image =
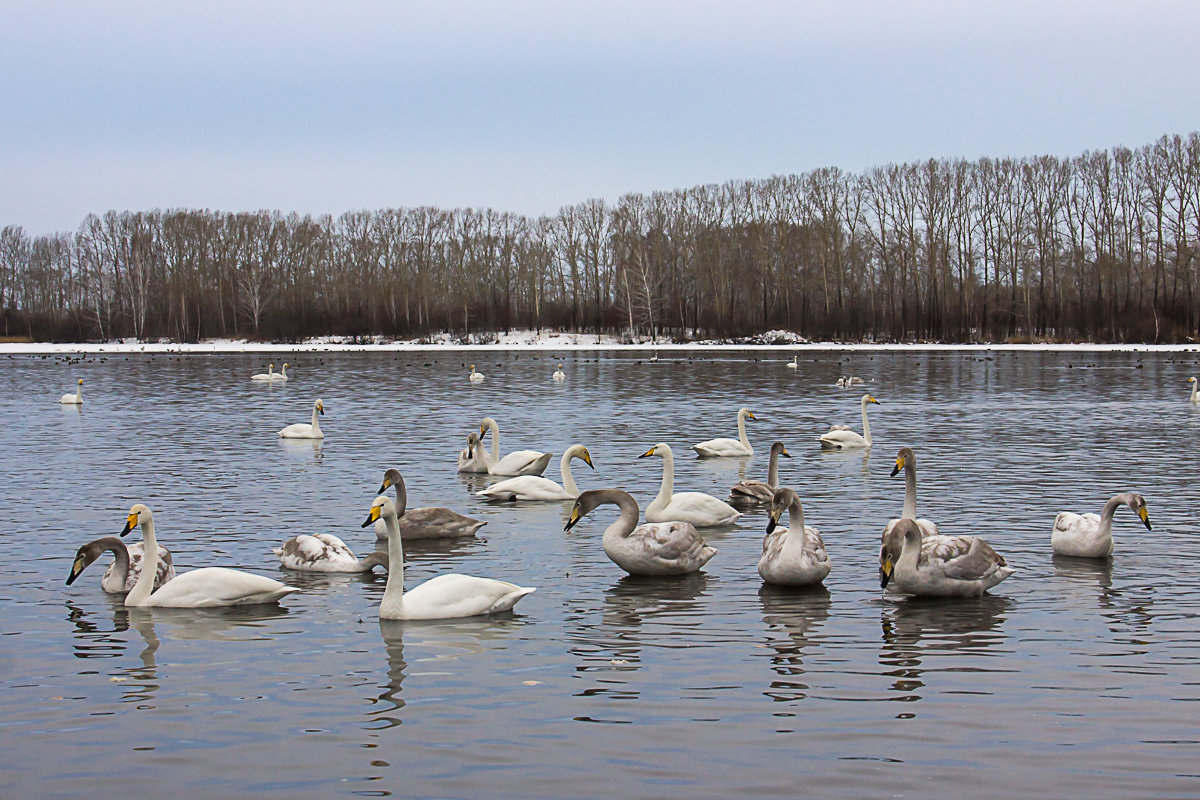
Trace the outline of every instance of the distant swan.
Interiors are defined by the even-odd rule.
[[[272,382],[288,382],[288,377],[286,370],[289,365],[288,363],[284,363],[281,369],[281,373],[273,374],[267,379]]]
[[[483,374],[476,371],[476,367],[472,364],[470,367],[469,381],[474,383],[475,382],[481,382],[486,378]]]
[[[268,373],[260,373],[251,375],[251,380],[258,381],[269,382],[275,380],[275,374],[273,370],[274,366],[272,362],[269,366]]]
[[[77,383],[77,391],[72,394],[70,393],[62,395],[59,402],[60,404],[81,405],[83,402],[82,388],[83,380],[78,378]]]
[[[556,381],[564,381],[566,376],[562,369],[562,364],[558,364],[557,368],[552,375],[552,379]]]
[[[389,567],[387,552],[376,551],[361,559],[357,558],[348,546],[339,537],[329,534],[319,533],[314,535],[301,534],[285,541],[281,547],[273,550],[284,568],[299,571],[334,573],[365,573],[373,570],[375,566]]]
[[[144,556],[142,574],[125,599],[125,606],[191,608],[260,604],[275,602],[296,589],[266,577],[232,569],[217,567],[202,568],[179,574],[156,591],[152,591],[158,564],[158,554],[152,513],[148,507],[139,503],[132,507],[121,535],[125,536],[135,527],[140,525],[146,551]]]
[[[720,438],[705,441],[692,446],[699,457],[736,457],[749,456],[753,454],[753,449],[748,440],[746,432],[746,419],[756,420],[755,415],[747,408],[743,407],[739,411],[737,417],[738,439]]]
[[[547,501],[573,499],[580,495],[570,468],[571,459],[578,458],[594,469],[587,447],[577,444],[567,449],[561,457],[560,465],[562,481],[562,486],[547,478],[534,475],[522,475],[499,482],[475,493],[479,496],[497,500],[528,500]]]
[[[112,594],[125,593],[132,589],[141,575],[144,551],[143,543],[136,542],[127,546],[119,537],[102,537],[87,543],[79,548],[66,584],[70,586],[86,568],[106,552],[112,552],[114,559],[101,578],[101,587],[104,592]],[[158,544],[158,559],[154,584],[155,590],[175,576],[171,553],[164,547]]]
[[[317,399],[313,405],[313,410],[310,424],[299,423],[290,425],[279,431],[278,435],[283,438],[310,439],[323,439],[324,435],[320,428],[318,416],[325,414],[322,399]]]
[[[1147,529],[1152,530],[1147,505],[1143,496],[1135,493],[1117,494],[1107,501],[1100,515],[1089,513],[1081,515],[1069,512],[1060,512],[1055,518],[1051,541],[1054,553],[1069,556],[1095,558],[1109,558],[1113,551],[1112,524],[1116,509],[1125,504],[1135,512]]]
[[[1194,404],[1200,403],[1200,392],[1198,392],[1198,382],[1196,377],[1192,377],[1188,379],[1191,385],[1190,402]]]
[[[467,448],[459,452],[457,463],[458,473],[487,473],[490,459],[477,433],[471,432],[467,438]]]
[[[403,588],[404,566],[402,537],[396,524],[396,508],[390,499],[379,495],[372,504],[369,516],[362,526],[367,527],[382,518],[388,529],[388,551],[392,568],[388,573],[386,586],[380,605],[379,615],[381,619],[422,620],[461,618],[493,614],[509,610],[523,597],[535,591],[535,588],[521,587],[508,582],[453,573],[440,575],[428,580],[406,593]]]
[[[741,480],[732,487],[727,502],[754,503],[770,503],[779,485],[778,476],[778,460],[780,455],[791,458],[782,442],[776,441],[771,446],[767,481],[751,480]]]
[[[867,448],[872,446],[872,441],[867,414],[867,404],[880,404],[871,395],[863,395],[861,402],[862,413],[863,435],[853,431],[847,426],[832,426],[830,431],[820,437],[819,441],[823,449],[846,449]]]
[[[706,564],[718,551],[705,543],[691,523],[678,521],[638,524],[639,510],[635,499],[626,492],[616,489],[602,489],[583,492],[576,501],[564,530],[570,530],[587,514],[598,506],[608,503],[617,505],[622,510],[618,520],[605,530],[602,540],[602,546],[606,555],[623,570],[634,575],[678,575],[694,573]]]
[[[492,438],[492,451],[488,465],[488,474],[501,476],[534,475],[542,474],[550,461],[552,454],[531,450],[520,450],[501,457],[499,427],[494,419],[487,417],[480,422],[480,440],[490,430]]]
[[[395,487],[396,496],[397,526],[403,538],[410,540],[423,539],[458,538],[472,536],[487,523],[443,507],[424,507],[408,509],[406,485],[399,470],[391,468],[386,471],[377,494],[383,495],[388,488]],[[376,542],[387,539],[387,525],[382,519],[375,524]]]
[[[798,355],[793,357],[793,362],[787,363],[785,367],[792,369],[798,369]]]
[[[801,500],[791,488],[780,488],[773,494],[762,552],[758,565],[758,572],[765,582],[778,585],[799,586],[818,584],[830,573],[831,563],[820,534],[816,528],[806,525]],[[785,508],[789,514],[788,528],[780,528],[777,523]]]
[[[663,459],[663,477],[658,495],[646,509],[645,515],[647,522],[661,522],[678,521],[689,522],[698,527],[711,527],[732,523],[740,516],[740,512],[718,498],[698,492],[674,493],[674,464],[672,450],[666,443],[659,443],[638,458],[644,458],[657,455]]]
[[[891,475],[894,478],[902,469],[905,474],[905,497],[901,514],[901,518],[914,519],[924,536],[933,536],[940,535],[938,526],[929,520],[916,518],[916,498],[917,494],[916,467],[916,458],[913,449],[905,446],[899,450]],[[899,520],[894,518],[888,522],[883,534],[884,538]]]
[[[915,520],[905,518],[896,523],[885,535],[880,554],[880,587],[899,593],[920,596],[978,596],[1016,572],[983,539],[971,536],[923,536]]]

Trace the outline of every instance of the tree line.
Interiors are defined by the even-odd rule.
[[[277,211],[231,212],[200,210],[111,211],[86,217],[76,232],[31,236],[14,224],[0,229],[0,299],[5,335],[54,340],[244,337],[285,341],[326,334],[416,337],[444,331],[467,335],[526,327],[624,333],[635,338],[741,337],[783,328],[813,339],[985,341],[1021,340],[1182,341],[1198,336],[1200,325],[1200,133],[1166,136],[1137,150],[1121,147],[1062,157],[946,159],[877,166],[855,175],[836,168],[621,197],[614,205],[595,198],[537,218],[488,209],[397,208],[313,217]]]

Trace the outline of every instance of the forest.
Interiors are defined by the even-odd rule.
[[[111,211],[87,216],[76,231],[32,236],[15,224],[0,229],[0,334],[40,341],[99,341],[130,337],[188,342],[214,337],[290,342],[317,335],[420,337],[444,331],[465,337],[523,328],[615,333],[640,341],[738,338],[783,328],[813,340],[989,342],[1013,341],[1180,342],[1200,338],[1200,133],[1167,136],[1137,149],[1116,147],[1071,157],[945,159],[876,166],[855,175],[831,166],[799,174],[624,196],[614,204],[594,198],[536,218],[491,209],[418,207],[349,211],[335,218],[267,210],[235,212],[193,209]]]

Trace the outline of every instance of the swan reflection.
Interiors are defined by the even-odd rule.
[[[324,458],[323,448],[324,439],[303,439],[278,437],[277,440],[282,452],[290,457],[299,459],[311,457],[315,462]]]
[[[777,675],[764,694],[776,701],[782,702],[803,699],[811,688],[797,678],[805,673],[804,660],[819,644],[819,632],[829,616],[832,599],[830,592],[821,584],[798,591],[764,584],[759,590],[759,598],[763,608],[763,618],[768,634],[765,644],[774,651],[771,660],[772,669]]]

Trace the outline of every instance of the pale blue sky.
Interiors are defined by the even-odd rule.
[[[933,157],[1072,154],[1120,144],[1134,146],[1199,128],[1200,1],[950,2],[569,2],[60,2],[0,0],[0,224],[20,224],[33,234],[75,229],[89,211],[189,207],[340,213],[344,210],[419,205],[491,207],[535,215],[586,199],[837,166],[854,171],[877,164]]]

